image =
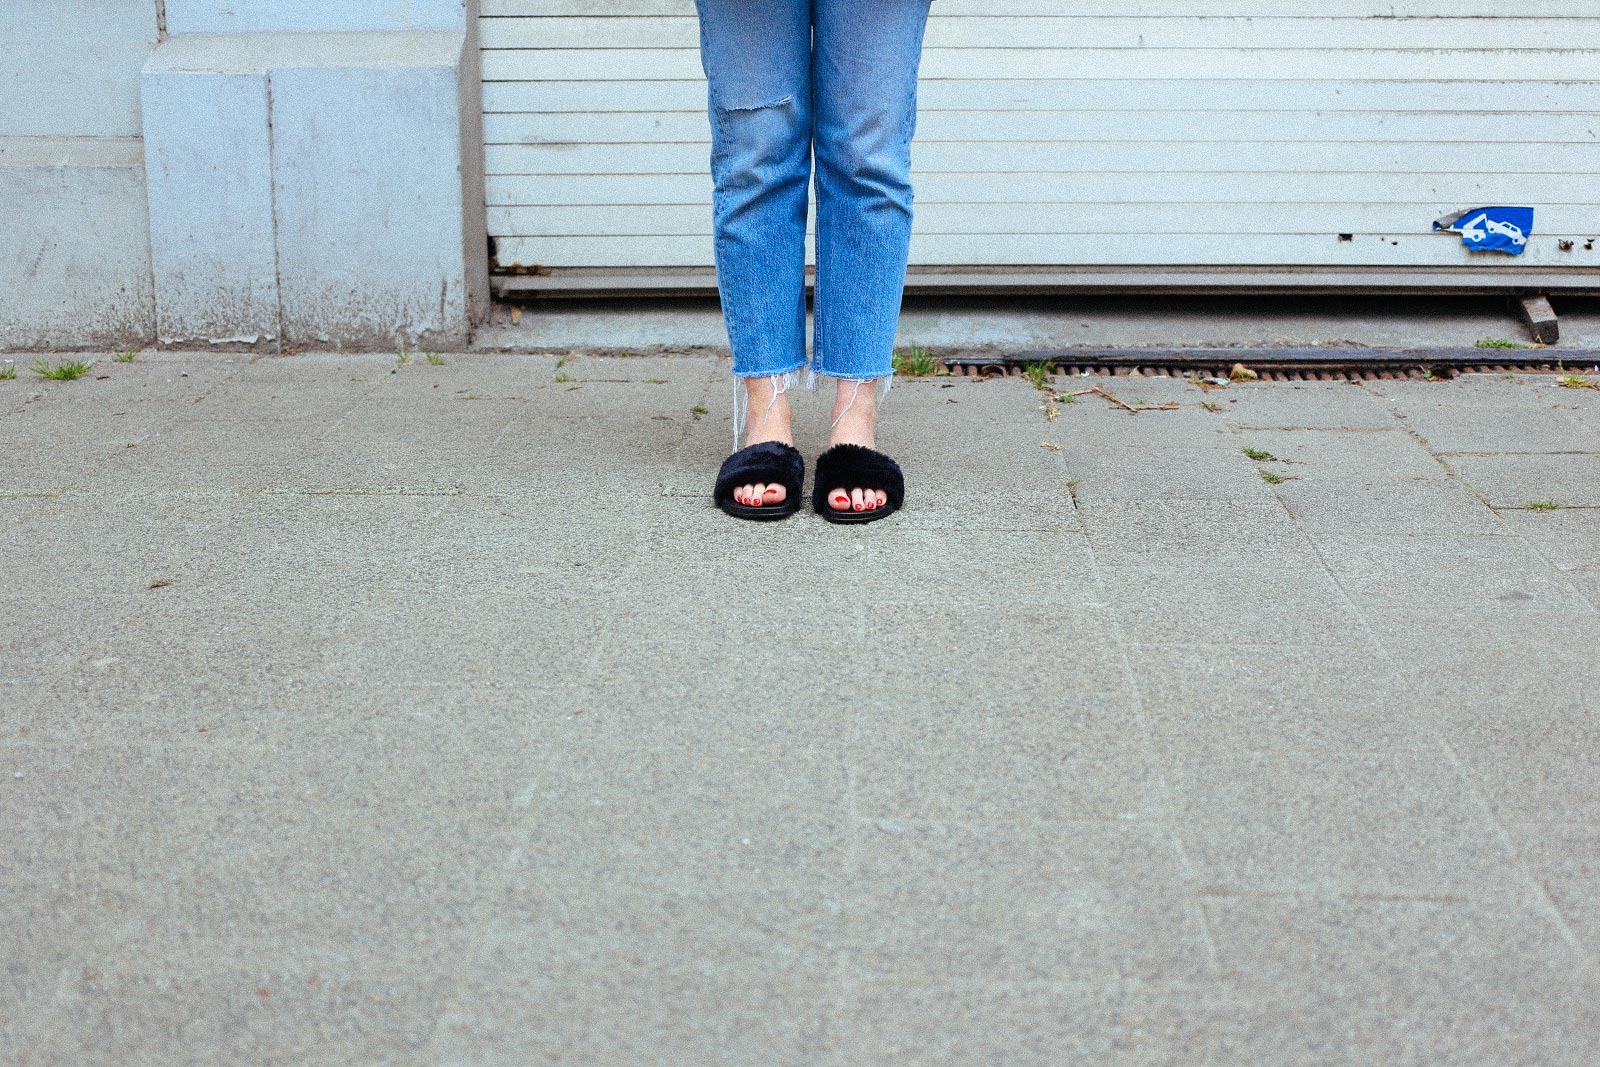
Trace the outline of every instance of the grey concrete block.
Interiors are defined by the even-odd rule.
[[[1093,553],[1084,537],[1068,530],[989,529],[977,524],[959,531],[898,528],[892,518],[868,529],[866,558],[854,576],[840,576],[866,593],[870,603],[914,603],[922,608],[966,612],[970,628],[1027,644],[1039,639],[1049,644],[1055,635],[1033,635],[1017,624],[1020,615],[1105,603],[1104,588],[1098,576]],[[904,626],[916,628],[919,621],[914,611],[901,617]]]
[[[1195,979],[1215,974],[1198,912],[1190,906],[1177,852],[1165,829],[1133,822],[1077,823],[1042,829],[992,825],[943,826],[880,819],[864,822],[855,835],[856,870],[842,903],[840,941],[855,977],[876,980],[985,982],[1035,980]],[[1144,888],[1137,896],[1122,890],[1130,875]]]
[[[1535,908],[1486,906],[1436,901],[1366,901],[1309,903],[1287,900],[1219,899],[1206,902],[1206,914],[1222,965],[1238,973],[1237,991],[1253,1003],[1252,1020],[1275,1039],[1273,1062],[1374,1063],[1417,1065],[1512,1063],[1585,1064],[1600,1052],[1600,1024],[1593,971],[1544,911]]]
[[[1600,451],[1600,430],[1568,411],[1552,407],[1549,401],[1530,392],[1515,396],[1521,403],[1508,403],[1504,394],[1494,396],[1479,393],[1457,403],[1437,402],[1422,405],[1413,398],[1394,404],[1408,429],[1421,436],[1435,453]]]
[[[1505,903],[1530,900],[1535,889],[1465,777],[1450,765],[1443,750],[1431,744],[1417,744],[1379,753],[1316,753],[1276,750],[1207,753],[1177,752],[1163,759],[1161,769],[1172,790],[1177,826],[1189,873],[1203,892],[1225,894],[1274,893],[1468,899]]]
[[[1251,430],[1238,433],[1240,446],[1266,450],[1277,459],[1260,463],[1259,467],[1303,482],[1327,482],[1346,487],[1388,485],[1421,481],[1442,481],[1450,475],[1419,441],[1399,428],[1386,429],[1284,430]]]
[[[609,882],[530,884],[523,912],[498,922],[485,938],[473,968],[439,1022],[429,1053],[429,1063],[512,1065],[556,1058],[688,1065],[702,1062],[710,1049],[720,1062],[741,1065],[820,1062],[830,1047],[834,962],[819,945],[836,921],[837,903],[797,894],[647,893]]]
[[[1275,487],[1275,495],[1317,543],[1329,537],[1406,535],[1449,536],[1498,536],[1507,532],[1499,517],[1467,485],[1456,479],[1421,478],[1360,484],[1340,480],[1309,477],[1285,482]]]
[[[138,70],[158,38],[157,8],[147,0],[96,0],[94,4],[62,5],[51,0],[12,0],[0,14],[0,32],[9,45],[0,62],[0,128],[8,136],[34,138],[134,138],[140,134]],[[28,203],[0,194],[0,203]],[[91,212],[84,221],[98,221]]]
[[[397,335],[419,343],[445,344],[465,338],[468,298],[462,234],[463,200],[458,70],[463,42],[459,35],[438,33],[424,39],[419,32],[417,54],[398,66],[287,67],[273,71],[274,192],[279,227],[278,246],[285,336],[302,341],[336,339],[359,346],[391,344]],[[340,100],[343,106],[330,112],[327,100]],[[373,160],[389,160],[394,165],[374,167]]]
[[[1102,503],[1181,500],[1270,501],[1269,487],[1261,480],[1252,463],[1232,448],[1188,449],[1177,443],[1160,452],[1131,453],[1122,451],[1115,440],[1074,439],[1067,436],[1062,453],[1078,501],[1087,507]]]
[[[1085,502],[1080,512],[1088,540],[1095,548],[1115,552],[1128,550],[1187,557],[1246,555],[1275,548],[1303,546],[1305,535],[1282,504],[1275,499],[1207,500],[1164,499],[1143,501],[1093,499]]]
[[[384,0],[350,0],[333,7],[310,0],[166,0],[167,29],[171,33],[332,32],[427,29],[462,29],[465,9],[459,0],[411,0],[398,4]]]
[[[173,329],[181,336],[248,337],[271,308],[283,341],[385,348],[400,338],[437,345],[463,339],[486,278],[466,260],[471,232],[468,186],[477,172],[462,133],[477,87],[470,83],[465,30],[416,29],[403,32],[187,33],[167,39],[148,62],[145,75],[152,120],[175,118],[148,135],[158,161],[151,204],[159,246],[174,252],[158,258],[165,303],[170,282]],[[262,85],[266,108],[256,129],[232,107],[226,135],[208,134],[206,125],[175,120],[187,96],[206,96],[222,83],[247,97]],[[213,175],[243,158],[245,165],[229,183],[248,222],[182,210],[185,200],[208,194]],[[218,276],[180,252],[191,229],[204,236],[207,247],[243,246],[245,253]]]
[[[1415,749],[1432,743],[1430,717],[1416,715],[1411,692],[1375,649],[1329,648],[1318,645],[1135,647],[1127,651],[1134,682],[1156,749],[1169,755],[1298,752],[1331,755],[1386,752],[1399,747]]]
[[[1389,618],[1419,610],[1434,612],[1459,609],[1481,621],[1503,620],[1509,623],[1535,616],[1560,616],[1585,610],[1586,603],[1557,570],[1531,552],[1521,538],[1402,535],[1349,537],[1327,534],[1318,541],[1331,573],[1366,618]],[[1450,635],[1441,632],[1440,640],[1448,642]]]
[[[1510,832],[1520,855],[1550,899],[1565,927],[1592,957],[1600,945],[1600,862],[1600,830],[1593,825],[1573,826],[1552,826],[1540,824],[1521,824],[1510,827]]]
[[[167,345],[186,341],[255,343],[281,336],[281,314],[273,194],[273,138],[268,71],[177,70],[153,61],[143,75],[144,145],[148,174],[152,253],[160,340]]]
[[[1361,620],[1346,604],[1319,557],[1303,546],[1283,545],[1229,546],[1189,559],[1170,554],[1129,548],[1100,550],[1097,554],[1111,606],[1117,611],[1125,638],[1139,644],[1326,644],[1358,647],[1371,641]]]
[[[1532,502],[1552,501],[1564,506],[1600,507],[1600,453],[1582,454],[1461,456],[1451,460],[1461,477],[1492,505],[1498,507],[1522,507]]]
[[[1600,509],[1519,510],[1506,508],[1499,513],[1501,521],[1512,531],[1524,538],[1537,552],[1559,569],[1570,570],[1593,566],[1600,557]]]
[[[1251,1009],[1213,982],[1165,978],[1147,980],[1065,974],[1037,981],[974,981],[958,978],[850,982],[843,991],[835,1027],[838,1065],[864,1061],[887,1063],[1057,1065],[1064,1062],[1122,1063],[1161,1067],[1239,1063],[1292,1063],[1281,1044],[1241,1041],[1242,1021]],[[1329,1061],[1308,1059],[1299,1062],[1319,1067]]]
[[[57,137],[0,139],[0,204],[9,205],[4,224],[14,263],[0,277],[7,295],[0,305],[0,350],[25,352],[137,344],[153,337],[155,316],[150,267],[150,241],[142,151],[137,140]]]
[[[1333,430],[1388,429],[1397,425],[1390,405],[1357,382],[1310,382],[1280,383],[1274,382],[1230,386],[1206,393],[1206,399],[1220,407],[1222,416],[1243,432],[1267,429],[1326,429]]]
[[[164,494],[138,497],[112,496],[100,492],[78,491],[56,497],[50,510],[30,516],[30,520],[7,533],[8,591],[17,596],[58,597],[69,594],[110,596],[146,592],[151,581],[177,578],[230,516],[238,503],[232,497],[209,494]]]

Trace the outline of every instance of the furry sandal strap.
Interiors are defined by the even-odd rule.
[[[781,519],[793,514],[799,509],[804,475],[804,459],[793,446],[777,442],[763,442],[743,448],[727,457],[720,468],[713,491],[713,501],[726,513],[738,518],[757,520]],[[785,500],[776,504],[757,506],[740,503],[733,498],[733,491],[739,486],[753,484],[782,485],[786,491]]]
[[[900,466],[886,454],[864,446],[846,443],[833,446],[822,453],[817,460],[812,502],[815,511],[829,521],[837,523],[862,523],[884,517],[901,507],[904,496],[904,480]],[[829,505],[827,498],[830,491],[837,488],[853,488],[882,490],[886,494],[887,504],[867,511],[839,510]]]

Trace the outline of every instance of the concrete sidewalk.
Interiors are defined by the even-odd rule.
[[[709,505],[709,484],[730,443],[728,365],[720,359],[447,355],[442,365],[377,356],[159,354],[97,365],[79,382],[0,381],[0,542],[5,578],[0,644],[0,868],[6,916],[0,959],[0,1062],[8,1064],[851,1065],[1593,1065],[1600,1055],[1600,391],[1560,388],[1552,375],[1428,382],[1246,384],[1211,390],[1173,379],[1056,379],[1062,393],[1101,385],[1140,414],[1088,392],[1046,420],[1043,394],[1022,380],[902,379],[888,398],[881,444],[906,466],[908,507],[884,523],[841,529],[806,513],[778,525],[738,524]],[[800,444],[814,458],[827,418],[822,396],[800,398]]]

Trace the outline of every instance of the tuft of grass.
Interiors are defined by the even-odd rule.
[[[396,354],[398,362],[401,366],[405,366],[411,362],[413,354],[403,338],[397,337],[397,345]]]
[[[568,355],[564,355],[559,358],[554,368],[559,371],[563,367],[564,367],[570,358],[570,354]]]
[[[11,380],[16,378],[16,368],[14,362],[7,360],[0,367],[0,380]]]
[[[1561,509],[1565,506],[1554,500],[1529,501],[1525,507],[1532,510],[1557,510]]]
[[[892,365],[895,372],[903,376],[927,376],[937,373],[937,362],[929,351],[913,344],[907,351],[894,353],[892,357]]]
[[[1568,373],[1561,376],[1557,383],[1560,387],[1574,389],[1589,389],[1600,390],[1600,382],[1596,382],[1577,374]]]
[[[1474,343],[1474,347],[1480,349],[1523,349],[1530,346],[1504,338],[1485,337],[1479,339]]]
[[[441,355],[433,352],[424,352],[424,358],[428,364],[436,366],[442,365],[446,362]]]
[[[557,383],[564,383],[571,382],[575,380],[571,375],[562,372],[555,375],[554,381]]]
[[[141,351],[141,349],[134,347],[113,357],[115,362],[124,363],[132,363]]]
[[[1275,455],[1267,451],[1248,447],[1241,449],[1241,452],[1249,458],[1257,462],[1276,460]]]
[[[48,380],[69,381],[77,379],[89,371],[91,364],[87,362],[72,360],[63,360],[53,365],[47,364],[41,359],[35,359],[33,369],[35,373]]]
[[[698,405],[691,408],[691,412],[696,415],[704,415],[709,413],[709,409],[703,406]]]
[[[469,393],[465,395],[464,399],[470,401],[476,400],[480,398],[480,394],[474,393]]]
[[[1262,479],[1269,484],[1273,485],[1277,485],[1289,480],[1287,477],[1268,470],[1263,469],[1257,471]]]
[[[1024,372],[1031,383],[1037,388],[1044,388],[1051,373],[1051,364],[1047,359],[1028,363],[1024,365]]]

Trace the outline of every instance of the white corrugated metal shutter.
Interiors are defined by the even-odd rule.
[[[912,269],[952,280],[1016,267],[1048,279],[1050,269],[1228,281],[1260,268],[1281,270],[1284,282],[1333,278],[1355,283],[1529,281],[1542,285],[1596,285],[1600,221],[1600,0],[1350,0],[1145,0],[935,0],[921,70]],[[488,222],[499,272],[599,274],[619,286],[708,271],[712,265],[706,105],[693,0],[482,0]],[[1494,204],[1535,205],[1536,231],[1522,257],[1467,252],[1454,237],[1429,232],[1433,219],[1451,210]]]

